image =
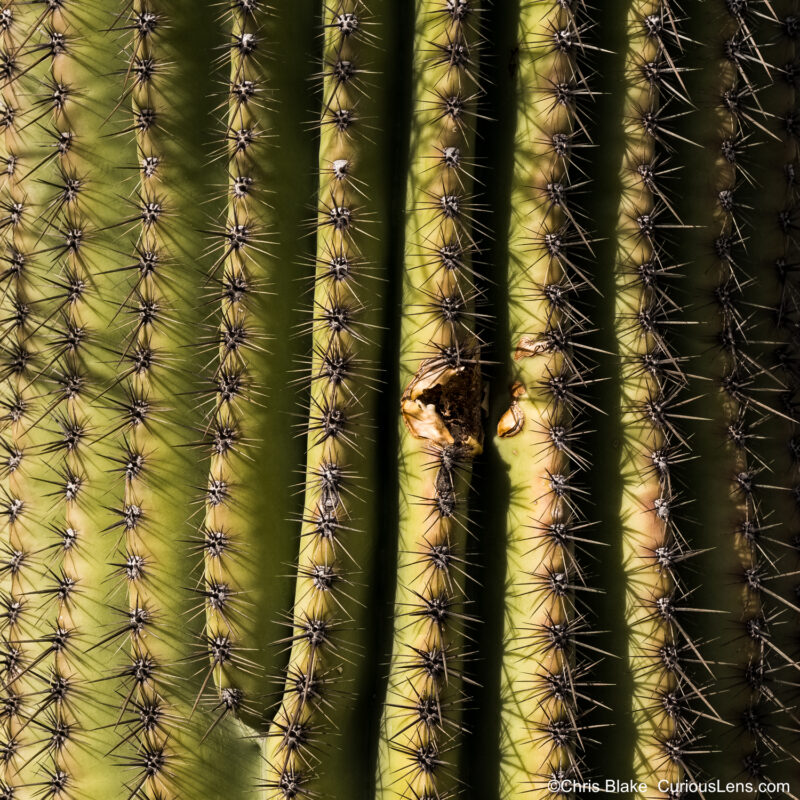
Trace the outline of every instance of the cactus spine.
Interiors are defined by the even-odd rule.
[[[570,781],[619,777],[645,782],[639,797],[684,798],[683,778],[773,780],[796,775],[797,701],[798,316],[797,255],[797,0],[627,0],[594,6],[582,0],[320,0],[314,3],[249,0],[0,0],[0,654],[0,800],[296,800],[303,798],[443,800],[491,793],[504,798],[585,796]],[[472,470],[487,426],[496,430],[487,469]],[[602,658],[623,655],[606,704]],[[791,786],[753,787],[757,797],[798,797]],[[591,545],[610,544],[590,581]],[[510,391],[500,422],[481,413]],[[595,730],[604,713],[620,731]],[[504,363],[483,369],[489,347]],[[484,762],[467,755],[492,742]],[[496,345],[489,305],[503,329]],[[507,50],[514,23],[520,47]],[[606,774],[625,763],[633,774]]]

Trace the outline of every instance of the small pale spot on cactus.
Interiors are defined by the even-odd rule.
[[[336,180],[343,180],[348,177],[350,169],[350,161],[347,159],[336,159],[332,164],[331,170],[333,175]]]
[[[339,30],[343,37],[347,37],[351,36],[359,31],[360,27],[360,23],[357,14],[350,12],[338,14],[335,19],[334,24]]]

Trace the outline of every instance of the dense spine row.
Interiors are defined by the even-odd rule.
[[[783,688],[797,678],[797,667],[786,649],[792,640],[781,632],[782,617],[797,614],[797,604],[781,596],[787,531],[773,520],[786,519],[791,506],[790,487],[782,477],[789,467],[784,442],[795,413],[791,402],[782,402],[792,376],[779,368],[792,366],[781,354],[792,311],[790,260],[793,244],[791,194],[795,145],[791,132],[794,97],[792,66],[780,60],[791,51],[776,13],[780,4],[725,4],[721,41],[724,58],[717,114],[719,139],[714,179],[717,196],[713,249],[716,269],[717,351],[721,368],[715,377],[720,387],[720,405],[727,436],[728,520],[739,608],[734,613],[733,694],[724,711],[734,731],[739,773],[753,780],[767,780],[779,774],[779,762],[792,755],[784,745],[785,732],[798,730],[798,721]],[[777,185],[783,177],[785,191],[758,197],[766,178]],[[757,241],[748,231],[758,230]]]
[[[479,292],[480,227],[472,194],[476,105],[481,93],[478,60],[482,6],[473,0],[420,0],[416,4],[414,47],[414,126],[408,183],[405,255],[402,289],[403,315],[400,346],[401,383],[406,387],[402,397],[399,556],[394,638],[378,768],[379,798],[447,798],[457,791],[459,716],[466,697],[462,677],[465,642],[465,578],[469,569],[465,550],[467,527],[466,499],[471,460],[480,452],[482,439],[480,344],[474,330],[474,305]]]
[[[29,716],[45,683],[49,663],[34,671],[43,648],[36,620],[37,592],[46,585],[41,572],[41,537],[37,537],[38,489],[32,473],[40,468],[34,446],[37,436],[30,428],[44,401],[36,396],[45,394],[41,372],[41,313],[36,313],[36,279],[41,270],[37,253],[35,214],[43,199],[43,186],[34,184],[30,176],[37,155],[33,141],[41,143],[44,136],[23,138],[22,132],[36,112],[37,95],[30,86],[46,73],[50,59],[32,73],[30,57],[39,41],[25,43],[25,31],[36,15],[33,8],[22,14],[18,4],[6,4],[2,10],[2,114],[3,206],[6,217],[3,224],[2,347],[4,384],[2,429],[4,454],[2,498],[3,520],[2,553],[2,723],[2,795],[10,798],[20,793],[31,772],[21,769],[39,735]]]
[[[124,256],[129,260],[118,273],[129,278],[130,287],[116,311],[126,334],[118,356],[123,394],[117,405],[118,419],[112,442],[118,449],[114,454],[118,482],[116,518],[109,531],[115,537],[117,595],[124,600],[121,623],[109,637],[127,650],[129,661],[120,676],[125,691],[119,713],[122,756],[130,759],[133,774],[128,787],[132,796],[170,796],[175,724],[177,712],[167,673],[169,666],[164,585],[168,580],[157,539],[166,533],[155,493],[155,475],[164,452],[163,432],[170,394],[165,390],[164,373],[175,368],[168,360],[175,358],[174,345],[165,338],[167,321],[174,311],[169,308],[171,270],[176,266],[167,244],[165,228],[170,213],[168,187],[164,179],[163,115],[167,63],[162,42],[164,26],[168,24],[157,1],[135,0],[122,18],[124,31],[130,35],[129,60],[120,102],[129,121],[121,137],[135,142],[134,188],[129,198],[131,213],[124,230],[131,251]]]
[[[270,100],[264,66],[267,56],[264,23],[269,12],[261,2],[231,2],[222,19],[230,37],[225,47],[228,64],[224,146],[219,158],[225,162],[225,217],[212,252],[215,258],[209,278],[219,310],[210,316],[218,325],[203,348],[206,358],[214,367],[204,423],[204,444],[210,451],[210,471],[205,498],[205,519],[200,531],[199,547],[204,555],[204,581],[199,593],[204,599],[206,619],[205,642],[211,669],[206,671],[201,692],[208,688],[212,675],[219,690],[214,711],[217,720],[230,713],[255,714],[263,702],[263,673],[255,652],[257,643],[247,591],[254,583],[244,564],[254,525],[249,519],[247,488],[242,483],[256,438],[254,407],[266,403],[252,357],[268,345],[254,313],[255,297],[266,289],[265,266],[268,251],[266,210],[268,189],[262,164],[266,157],[268,130],[265,107]]]
[[[680,307],[672,289],[677,273],[670,255],[670,231],[684,227],[668,196],[665,179],[669,172],[670,126],[689,104],[678,60],[682,47],[680,14],[671,0],[632,0],[627,17],[628,42],[625,65],[624,142],[615,270],[617,343],[621,365],[622,442],[618,461],[623,483],[620,509],[623,565],[626,576],[627,663],[632,675],[632,713],[635,729],[633,776],[648,785],[647,797],[670,795],[663,787],[695,776],[688,760],[694,746],[696,714],[715,715],[706,697],[699,690],[693,667],[702,658],[689,632],[687,590],[678,573],[683,562],[692,555],[678,528],[682,502],[675,477],[676,466],[688,456],[688,442],[681,430],[681,423],[688,415],[684,366],[669,332],[678,324]]]
[[[363,705],[369,667],[362,660],[367,609],[362,573],[370,569],[380,525],[381,508],[370,478],[378,469],[375,422],[381,335],[379,325],[386,229],[382,199],[389,161],[383,123],[384,57],[376,43],[388,5],[382,1],[340,0],[322,3],[321,109],[317,122],[320,131],[319,184],[312,230],[316,237],[316,251],[312,261],[311,312],[301,331],[312,335],[308,371],[297,381],[307,393],[307,421],[299,426],[306,443],[305,477],[294,603],[288,623],[291,631],[282,643],[290,653],[281,696],[268,736],[266,785],[269,797],[288,798],[300,791],[344,799],[359,791],[366,774],[366,738],[354,711]]]
[[[584,5],[542,0],[524,3],[521,12],[515,173],[509,246],[511,404],[498,425],[499,446],[512,480],[508,525],[507,591],[502,682],[501,797],[545,797],[570,793],[565,781],[582,779],[582,756],[586,746],[585,715],[592,708],[585,677],[597,651],[586,640],[585,577],[579,559],[588,539],[579,476],[588,465],[580,446],[581,417],[592,364],[580,338],[588,323],[578,307],[578,298],[591,279],[585,264],[592,248],[578,208],[583,181],[575,161],[588,144],[584,120],[592,94],[585,77],[588,19]]]
[[[97,400],[108,384],[109,326],[113,309],[105,297],[109,259],[108,227],[115,221],[103,177],[108,169],[109,146],[100,133],[102,114],[113,108],[112,81],[97,69],[98,62],[115,63],[101,26],[113,20],[107,3],[56,3],[20,4],[26,24],[16,56],[25,59],[41,89],[25,126],[45,130],[42,139],[25,131],[24,140],[35,147],[23,173],[34,190],[27,213],[30,226],[25,259],[39,268],[28,271],[35,312],[32,331],[40,343],[27,388],[32,391],[30,407],[24,402],[20,420],[26,433],[27,456],[20,465],[38,499],[28,507],[29,559],[39,573],[37,585],[26,590],[24,604],[32,609],[25,648],[35,649],[23,667],[27,709],[21,729],[34,731],[28,754],[15,769],[25,784],[15,796],[53,796],[104,794],[119,791],[120,776],[98,769],[104,755],[98,732],[110,719],[111,688],[92,685],[105,660],[92,646],[97,629],[110,621],[104,582],[108,579],[101,515],[108,488],[107,467],[97,443],[108,417],[106,402]],[[100,61],[85,58],[89,51]]]
[[[319,0],[313,4],[252,0],[0,0],[0,800],[197,800],[201,798],[447,800],[485,792],[464,782],[474,776],[504,799],[583,797],[572,781],[624,777],[646,784],[639,798],[683,799],[683,779],[772,780],[798,775],[800,431],[797,46],[800,0],[629,0],[593,5],[586,0]],[[490,398],[482,370],[485,297],[507,297],[502,398],[512,397],[497,427],[498,470],[482,488],[470,486]],[[620,654],[612,731],[594,732],[601,660],[587,560],[605,537],[601,570],[625,602],[604,604]],[[471,680],[479,673],[499,705],[497,752],[466,766],[463,746],[492,740],[495,720],[477,736],[470,730]],[[483,117],[484,35],[498,55],[497,81],[518,84],[514,151],[495,148],[513,120],[500,86],[496,121]],[[472,653],[470,600],[493,617],[503,596],[504,621]],[[512,216],[498,246],[485,247],[483,192]],[[470,503],[494,521],[477,566],[469,555]],[[592,87],[606,81],[623,116],[594,119]],[[502,260],[508,245],[508,281],[480,272],[490,253]],[[596,526],[591,521],[590,472],[600,504],[620,506]],[[486,133],[493,173],[480,182],[478,133]],[[607,248],[589,213],[615,220]],[[614,757],[592,760],[588,746],[599,737]],[[396,548],[396,587],[381,587]],[[501,52],[514,22],[519,48]],[[604,773],[623,760],[632,769],[623,777]],[[605,446],[588,452],[596,422]],[[624,34],[619,55],[603,49]],[[399,354],[390,351],[396,313]],[[593,326],[613,311],[607,332]],[[221,84],[221,103],[205,102]]]
[[[763,23],[774,14],[771,3],[740,3],[719,1],[714,8],[714,88],[708,100],[714,124],[711,144],[716,154],[708,175],[713,194],[707,241],[710,306],[715,312],[708,376],[713,380],[714,422],[722,439],[715,468],[721,472],[720,495],[723,540],[712,541],[727,568],[728,595],[724,604],[733,608],[721,661],[725,691],[717,704],[727,725],[728,754],[735,754],[731,777],[764,780],[764,745],[777,754],[778,747],[767,730],[771,725],[764,713],[766,699],[773,693],[776,659],[770,590],[778,566],[768,522],[780,498],[770,488],[769,474],[776,466],[771,451],[778,430],[785,425],[774,399],[781,390],[781,380],[765,366],[766,351],[775,335],[772,320],[765,320],[759,302],[773,294],[774,278],[764,270],[764,251],[772,246],[767,230],[751,243],[752,226],[764,211],[751,203],[761,179],[758,152],[775,148],[769,117],[760,83],[771,78],[772,70],[766,59],[773,57],[763,43]]]
[[[34,4],[22,12],[27,24],[16,56],[23,54],[42,90],[26,125],[45,131],[41,139],[25,130],[25,141],[34,148],[23,175],[39,190],[28,211],[30,234],[25,260],[40,266],[30,272],[36,335],[42,344],[27,388],[33,389],[32,401],[20,418],[29,434],[28,456],[20,466],[39,496],[29,514],[30,560],[40,572],[36,587],[27,590],[24,602],[34,611],[26,642],[38,650],[25,666],[27,716],[21,728],[34,731],[32,751],[17,770],[26,782],[21,796],[100,795],[120,790],[120,775],[98,768],[104,757],[101,729],[112,721],[113,690],[106,684],[94,684],[109,662],[108,653],[94,646],[98,631],[112,620],[105,588],[110,572],[105,560],[104,507],[109,491],[108,467],[99,444],[109,419],[108,398],[100,399],[109,385],[109,350],[115,336],[108,331],[115,307],[107,300],[109,257],[108,229],[116,222],[104,179],[109,170],[109,144],[101,134],[103,115],[113,108],[113,81],[97,69],[97,63],[115,63],[103,26],[113,21],[112,9],[102,2],[77,5],[66,2]],[[94,87],[90,98],[84,95],[88,86]]]
[[[117,74],[117,103],[125,123],[114,138],[127,149],[118,163],[130,180],[126,217],[113,229],[119,240],[111,273],[117,280],[108,290],[115,311],[108,327],[122,331],[122,341],[110,351],[117,377],[105,396],[114,416],[103,438],[109,450],[107,470],[115,481],[107,502],[113,516],[105,530],[114,550],[109,604],[118,617],[97,644],[125,652],[126,661],[104,677],[115,689],[117,742],[110,755],[120,764],[129,796],[167,800],[197,791],[237,793],[254,780],[251,770],[256,750],[229,737],[238,729],[194,714],[195,708],[212,683],[209,663],[227,647],[203,635],[207,590],[192,584],[192,537],[207,501],[226,501],[225,489],[208,482],[208,461],[196,458],[193,448],[203,420],[197,402],[206,354],[198,351],[205,255],[198,231],[205,220],[196,197],[212,183],[212,170],[202,164],[202,154],[189,127],[208,124],[183,94],[208,93],[210,74],[195,79],[185,41],[202,35],[206,10],[170,4],[169,14],[158,0],[137,0],[119,10],[113,24],[127,40],[128,65]],[[199,768],[210,752],[224,753],[226,768],[204,777]],[[215,726],[214,743],[203,744]],[[212,353],[216,353],[220,338],[214,334]],[[118,385],[118,400],[109,393]]]
[[[56,162],[48,165],[37,177],[47,188],[47,199],[36,220],[41,243],[52,243],[50,276],[64,275],[82,289],[73,298],[59,297],[57,309],[48,309],[42,324],[47,354],[46,381],[55,381],[59,388],[47,391],[43,413],[50,436],[45,448],[51,473],[45,477],[47,507],[40,508],[49,529],[63,535],[63,546],[55,549],[56,558],[42,564],[45,578],[36,607],[42,621],[43,657],[50,650],[54,658],[41,661],[38,668],[48,675],[50,686],[40,690],[34,723],[42,732],[51,731],[52,764],[47,777],[54,793],[84,788],[78,747],[90,717],[78,700],[78,692],[84,689],[87,676],[80,676],[81,651],[91,633],[80,612],[86,612],[83,581],[90,578],[84,547],[73,547],[69,531],[94,533],[86,513],[92,501],[87,496],[88,480],[101,480],[97,462],[91,464],[93,446],[87,434],[87,420],[91,419],[92,394],[98,390],[97,347],[86,341],[91,329],[92,306],[102,310],[103,302],[90,285],[102,259],[92,201],[95,190],[90,165],[77,147],[70,147]],[[45,19],[50,60],[45,97],[52,101],[52,132],[56,141],[75,140],[85,134],[85,123],[77,109],[77,94],[84,83],[75,62],[80,56],[79,38],[83,20],[74,15],[74,8],[47,8]]]

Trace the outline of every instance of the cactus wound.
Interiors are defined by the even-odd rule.
[[[525,412],[518,399],[526,396],[527,392],[523,383],[516,381],[512,386],[510,391],[511,397],[511,403],[498,422],[497,429],[497,435],[504,438],[510,438],[517,435],[523,430],[525,423]]]
[[[441,447],[454,444],[464,448],[472,457],[482,453],[481,402],[482,387],[479,364],[461,364],[457,367],[442,367],[437,358],[424,361],[404,392],[401,403],[403,419],[414,438],[430,440]]]

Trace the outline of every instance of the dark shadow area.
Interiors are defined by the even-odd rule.
[[[467,588],[471,601],[466,613],[481,621],[471,629],[467,651],[475,654],[469,666],[469,678],[479,684],[471,690],[463,721],[468,733],[462,750],[465,797],[480,800],[494,800],[499,797],[500,737],[499,701],[504,619],[506,516],[511,496],[507,470],[494,445],[496,423],[508,402],[508,314],[507,249],[516,111],[516,70],[519,3],[515,0],[495,0],[484,19],[484,33],[488,41],[482,56],[486,95],[482,103],[477,135],[476,203],[481,209],[477,225],[487,227],[491,237],[484,240],[485,297],[477,310],[488,318],[479,320],[478,331],[487,344],[483,354],[485,386],[488,390],[488,412],[485,422],[484,454],[474,463],[470,505],[471,535],[468,555],[472,580]]]
[[[360,712],[365,722],[360,734],[363,743],[359,750],[364,751],[368,766],[364,799],[374,797],[380,724],[386,692],[393,634],[397,555],[399,466],[397,461],[400,387],[397,366],[399,360],[402,275],[403,267],[406,188],[409,147],[409,130],[401,121],[411,119],[411,90],[414,11],[412,3],[390,3],[381,37],[384,46],[397,56],[391,61],[393,70],[383,105],[380,123],[390,133],[387,137],[390,167],[388,242],[386,248],[389,256],[385,264],[379,265],[384,282],[383,354],[380,366],[381,400],[378,406],[376,425],[377,452],[384,455],[378,459],[376,474],[370,477],[370,487],[376,495],[375,507],[379,518],[374,520],[371,528],[377,535],[374,562],[367,572],[371,576],[368,605],[364,616],[368,627],[366,659],[368,663],[367,689],[359,694],[365,708]]]

